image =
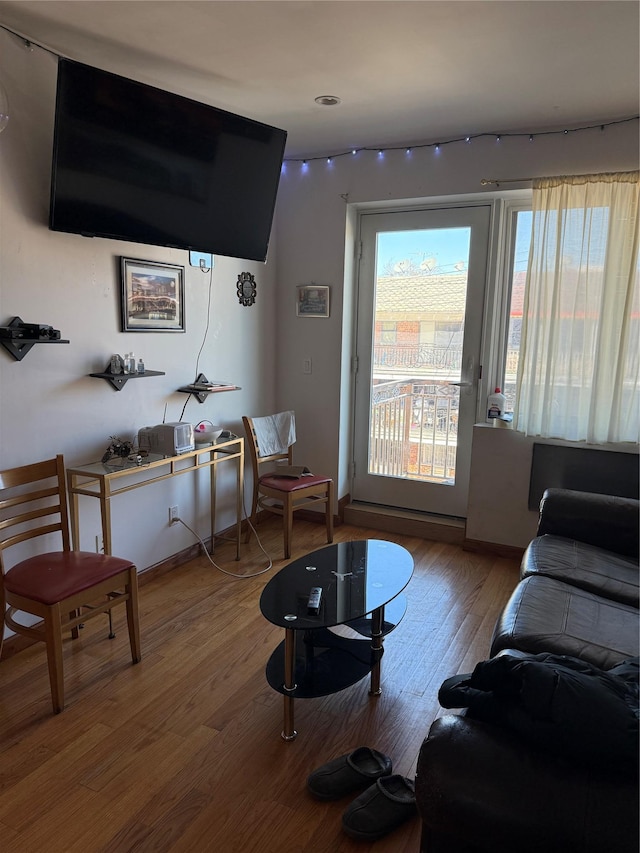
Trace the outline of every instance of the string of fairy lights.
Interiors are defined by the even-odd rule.
[[[509,138],[528,139],[528,143],[534,143],[536,139],[549,136],[568,136],[573,134],[596,130],[603,132],[609,127],[640,120],[640,114],[625,118],[570,128],[539,131],[505,132],[483,132],[450,138],[440,141],[407,145],[366,146],[356,147],[339,152],[302,157],[285,157],[283,164],[283,170],[289,164],[299,163],[304,170],[313,162],[323,162],[328,165],[340,158],[353,158],[366,152],[372,152],[382,160],[386,153],[400,151],[410,156],[415,151],[426,149],[432,149],[436,155],[446,146],[457,144],[471,145],[475,140],[486,138],[493,139],[497,145]]]
[[[413,152],[424,149],[432,149],[436,155],[446,146],[457,144],[471,145],[476,139],[493,138],[497,145],[507,139],[523,138],[532,143],[538,138],[561,135],[568,136],[573,134],[597,130],[604,132],[609,127],[640,120],[640,115],[635,115],[630,117],[571,128],[537,131],[507,132],[479,132],[436,141],[406,145],[360,146],[333,153],[301,157],[285,157],[281,166],[284,172],[288,164],[299,163],[304,171],[310,163],[319,161],[329,165],[339,158],[353,158],[368,152],[374,152],[379,159],[383,159],[387,152],[403,151],[409,157]],[[61,59],[62,55],[42,44],[32,40],[0,23],[0,28],[22,40],[26,48],[31,51],[36,47]]]

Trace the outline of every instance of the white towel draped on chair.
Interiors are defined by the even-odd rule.
[[[260,458],[280,453],[286,453],[290,445],[294,444],[296,440],[295,423],[295,416],[293,411],[287,411],[262,417],[253,418],[253,424]]]

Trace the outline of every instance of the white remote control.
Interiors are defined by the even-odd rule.
[[[317,615],[319,611],[322,591],[322,587],[313,587],[310,592],[307,608],[308,614]]]

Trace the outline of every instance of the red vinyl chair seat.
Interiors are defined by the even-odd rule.
[[[312,486],[319,485],[331,482],[331,478],[318,475],[304,475],[299,478],[275,476],[271,472],[260,477],[258,482],[260,486],[279,491],[286,492],[292,492]]]
[[[90,552],[63,551],[40,554],[18,563],[4,575],[5,591],[47,605],[51,605],[88,590],[130,568],[133,564],[127,559]]]

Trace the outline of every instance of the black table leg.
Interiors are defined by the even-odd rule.
[[[376,696],[381,695],[381,665],[383,634],[384,612],[384,605],[372,612],[371,636],[371,652],[373,660],[373,665],[371,671],[371,681],[369,695]]]

